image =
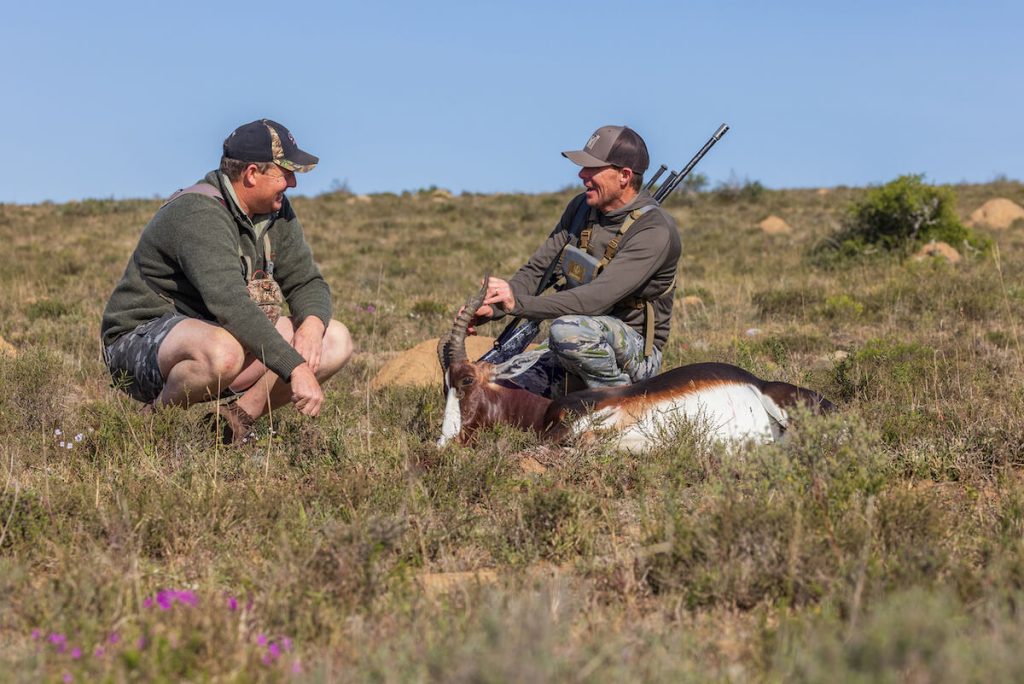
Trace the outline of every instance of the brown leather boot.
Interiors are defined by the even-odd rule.
[[[243,444],[256,438],[252,427],[256,419],[248,414],[234,403],[218,405],[216,412],[207,413],[206,420],[218,438],[221,444],[227,444],[234,445]]]

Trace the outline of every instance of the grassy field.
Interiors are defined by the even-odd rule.
[[[1024,225],[992,233],[993,253],[968,253],[960,265],[876,255],[827,269],[807,259],[808,248],[835,230],[862,189],[767,191],[756,187],[676,198],[669,206],[682,228],[684,249],[673,334],[665,351],[665,367],[713,359],[816,389],[842,406],[836,416],[804,419],[788,443],[729,454],[706,445],[697,433],[639,459],[593,445],[552,456],[543,472],[525,472],[516,454],[536,444],[533,436],[509,430],[489,432],[472,448],[434,449],[443,407],[439,390],[369,389],[369,380],[393,355],[443,331],[485,270],[509,276],[550,230],[571,194],[458,196],[432,191],[358,198],[343,193],[294,200],[319,263],[335,294],[335,315],[348,325],[359,347],[353,361],[328,387],[326,408],[316,421],[282,410],[253,446],[216,448],[196,408],[141,416],[136,405],[109,389],[98,342],[99,314],[157,200],[1,206],[0,333],[18,353],[0,357],[0,681],[294,680],[299,681],[1020,681],[1024,671]],[[994,196],[1024,204],[1024,184],[1004,182],[954,187],[961,217]],[[755,225],[771,213],[786,219],[793,233],[767,236]]]

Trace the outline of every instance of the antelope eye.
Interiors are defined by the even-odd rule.
[[[458,382],[461,386],[465,387],[473,384],[474,380],[474,376],[465,376]]]

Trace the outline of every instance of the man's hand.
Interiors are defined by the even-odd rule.
[[[323,349],[323,340],[325,329],[323,322],[317,316],[307,316],[295,331],[292,341],[292,345],[302,356],[314,374],[318,371]]]
[[[512,310],[515,305],[515,299],[508,282],[499,278],[491,277],[488,281],[486,294],[482,306],[476,311],[476,318],[482,318],[486,320],[492,318],[494,314],[494,309],[492,305],[499,304],[502,309],[507,312]]]
[[[291,389],[291,400],[295,407],[300,413],[313,417],[319,414],[324,398],[320,385],[308,364],[304,363],[298,366],[292,371],[289,382]]]

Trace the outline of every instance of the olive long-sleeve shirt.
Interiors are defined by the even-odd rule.
[[[276,215],[258,216],[254,223],[239,209],[225,177],[213,170],[201,181],[215,187],[226,201],[226,207],[213,197],[197,193],[187,193],[161,207],[143,230],[137,246],[107,304],[100,329],[104,347],[142,324],[171,312],[222,325],[248,351],[264,361],[265,365],[287,381],[293,369],[304,361],[301,355],[283,338],[247,293],[242,255],[250,257],[254,269],[267,270],[263,252],[263,233],[270,234],[274,277],[280,285],[292,317],[299,323],[308,316],[317,316],[328,326],[331,316],[331,293],[312,257],[301,226],[287,198]]]
[[[648,193],[642,192],[627,206],[607,214],[597,213],[587,253],[599,259],[603,256],[607,245],[632,210],[650,205],[655,207],[638,218],[623,236],[616,254],[600,274],[589,283],[548,295],[533,295],[546,269],[569,241],[572,221],[586,195],[580,194],[570,202],[553,232],[509,281],[516,303],[510,314],[536,320],[552,319],[565,315],[612,315],[644,334],[644,310],[626,306],[622,302],[630,298],[654,299],[655,325],[655,346],[660,350],[669,336],[676,273],[681,251],[681,241],[674,219],[655,202]]]

